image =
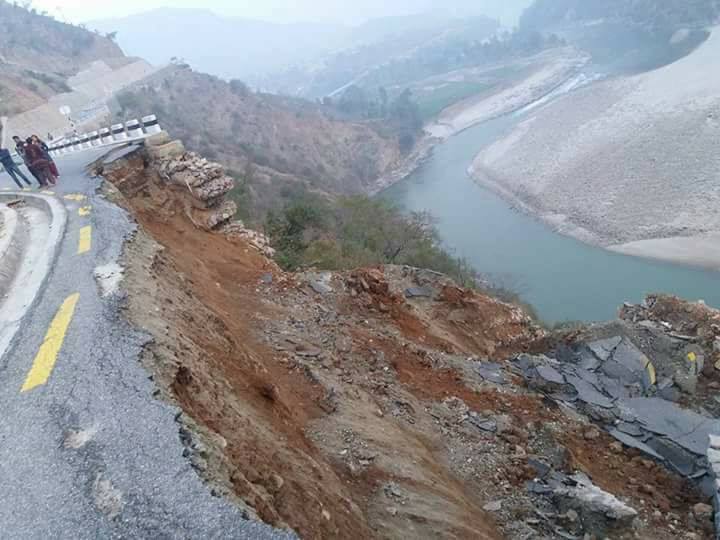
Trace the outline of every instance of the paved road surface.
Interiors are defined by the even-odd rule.
[[[137,359],[145,338],[125,322],[119,312],[119,297],[101,298],[93,273],[95,268],[118,260],[124,238],[134,230],[125,212],[95,194],[98,183],[83,174],[84,166],[98,156],[98,151],[90,151],[58,161],[63,176],[54,193],[68,208],[68,226],[57,263],[35,307],[30,311],[13,345],[0,360],[0,538],[285,538],[290,536],[263,525],[243,520],[238,509],[212,495],[183,456],[175,417],[178,411],[152,398],[153,386]],[[0,175],[0,187],[13,186],[7,175]]]

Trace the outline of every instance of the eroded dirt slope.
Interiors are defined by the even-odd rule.
[[[201,228],[189,218],[222,209],[222,192],[205,188],[223,183],[214,171],[195,187],[157,173],[179,157],[198,170],[215,170],[167,148],[163,151],[138,151],[103,167],[109,194],[135,215],[140,229],[126,250],[128,317],[153,336],[143,359],[165,398],[182,406],[181,432],[190,460],[219,494],[230,496],[246,507],[249,517],[292,528],[303,538],[555,538],[561,531],[600,531],[614,538],[678,539],[679,530],[703,538],[710,520],[694,515],[692,507],[703,499],[689,483],[614,441],[581,416],[528,389],[505,361],[521,352],[542,352],[550,345],[546,335],[518,308],[458,287],[440,274],[404,267],[371,268],[344,273],[286,274],[244,237]],[[537,476],[540,461],[563,475],[581,472],[638,512],[633,528],[591,523],[584,513],[556,507],[553,502],[529,492],[524,484]],[[203,201],[196,199],[199,192],[216,194]],[[209,219],[212,228],[223,227],[221,220]]]

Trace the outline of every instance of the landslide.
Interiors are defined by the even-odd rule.
[[[705,537],[690,508],[700,499],[693,488],[658,465],[612,442],[576,414],[571,414],[525,387],[515,374],[501,384],[482,370],[522,352],[546,351],[548,338],[519,308],[459,287],[441,274],[407,267],[377,267],[348,272],[295,274],[282,272],[257,246],[216,218],[198,222],[197,215],[221,211],[222,196],[202,200],[200,195],[225,182],[214,166],[170,143],[157,150],[140,148],[95,168],[107,179],[106,192],[136,218],[139,232],[126,246],[125,261],[128,318],[152,336],[142,359],[164,398],[180,406],[180,433],[193,464],[217,495],[231,497],[246,509],[247,516],[294,529],[301,538],[520,538],[540,528],[552,537],[549,515],[561,520],[573,518],[552,513],[527,492],[524,482],[534,477],[531,459],[540,459],[565,472],[581,471],[640,511],[638,530],[622,531],[616,538],[677,539],[676,530],[698,531],[694,538]],[[482,429],[483,418],[495,424],[495,431]]]

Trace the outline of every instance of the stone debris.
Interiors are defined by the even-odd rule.
[[[430,288],[424,287],[411,287],[405,290],[405,296],[408,298],[430,298],[433,296],[433,292]]]
[[[581,474],[577,474],[570,477],[571,482],[567,482],[555,488],[553,492],[553,497],[559,500],[559,505],[561,509],[565,508],[567,512],[574,510],[579,516],[585,531],[590,534],[606,535],[610,532],[630,527],[638,512],[627,505],[611,494],[601,489],[592,483],[589,478]]]
[[[263,234],[257,231],[251,229],[247,229],[241,221],[235,221],[231,222],[227,222],[220,227],[218,231],[230,237],[241,238],[262,254],[269,258],[275,257],[275,249],[271,247],[271,243],[269,238]]]
[[[656,396],[657,383],[653,364],[626,337],[616,337],[611,339],[588,343],[579,347],[571,360],[562,364],[545,356],[522,355],[515,362],[530,386],[546,393],[551,397],[583,412],[602,426],[616,439],[627,446],[638,449],[684,476],[697,480],[706,476],[707,467],[701,458],[706,452],[708,436],[713,433],[720,433],[720,421],[683,408],[671,401]]]

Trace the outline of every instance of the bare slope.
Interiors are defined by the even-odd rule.
[[[126,249],[128,313],[133,321],[153,336],[143,358],[164,396],[182,407],[181,436],[196,470],[221,494],[243,503],[247,512],[277,526],[289,525],[303,538],[489,538],[558,537],[560,529],[578,536],[675,540],[678,530],[691,532],[694,538],[710,538],[711,520],[707,514],[693,514],[692,506],[703,499],[686,481],[610,439],[578,412],[569,412],[523,385],[505,360],[528,349],[547,350],[546,335],[518,308],[461,288],[440,274],[406,267],[384,267],[322,275],[284,273],[242,238],[199,229],[191,221],[204,188],[228,187],[214,164],[164,175],[180,158],[177,144],[144,153],[142,149],[104,168],[105,177],[120,190],[113,193],[137,219],[141,229]],[[546,497],[529,492],[525,483],[552,470],[554,475],[581,471],[639,513],[636,527],[600,532],[596,521],[609,519],[602,510],[580,507],[569,514]],[[660,319],[693,341],[701,333],[711,373],[698,382],[698,402],[707,399],[718,378],[708,344],[715,337],[707,321],[708,308],[682,304]]]
[[[720,231],[720,156],[717,151],[717,141],[720,134],[720,69],[720,32],[715,30],[707,42],[692,54],[675,63],[655,71],[633,77],[606,81],[573,93],[541,110],[520,125],[510,134],[478,155],[473,167],[477,179],[492,186],[565,232],[604,246],[654,239],[678,237],[702,237]],[[676,259],[671,243],[663,243],[658,251],[650,244],[644,253]],[[683,258],[686,262],[702,262],[689,251]]]
[[[215,77],[187,69],[178,71],[157,89],[150,88],[122,96],[120,100],[128,118],[153,112],[161,117],[165,128],[175,137],[182,138],[187,147],[223,163],[237,179],[244,182],[252,199],[254,217],[306,191],[330,194],[351,194],[365,192],[375,179],[401,158],[397,135],[381,131],[380,127],[368,122],[343,121],[332,118],[323,108],[311,102],[252,92],[238,82],[229,84]]]
[[[125,57],[119,47],[109,39],[81,28],[60,22],[31,10],[0,0],[0,115],[11,115],[42,104],[51,96],[68,90],[67,79],[93,60]]]

